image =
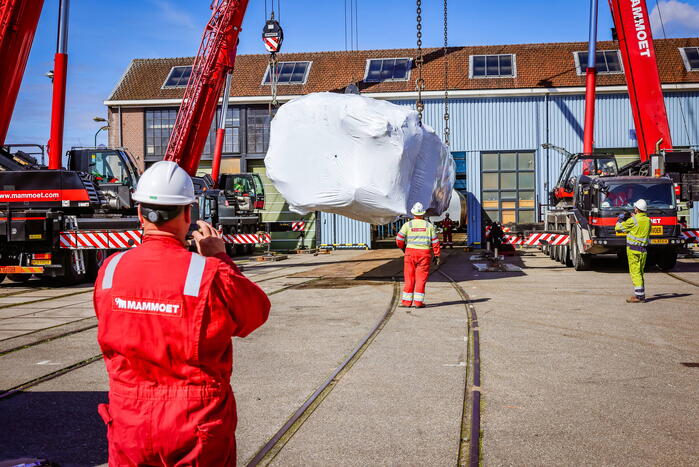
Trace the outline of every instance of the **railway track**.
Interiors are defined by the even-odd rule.
[[[699,287],[699,282],[693,281],[689,279],[680,276],[679,274],[671,272],[662,272],[665,274],[675,279],[696,287]]]
[[[293,414],[284,424],[246,463],[247,467],[268,466],[315,410],[332,391],[372,343],[394,314],[399,302],[400,292],[400,283],[394,280],[393,285],[393,295],[390,303],[383,315],[369,332],[357,345],[344,360]],[[474,307],[470,304],[468,295],[458,283],[446,273],[438,270],[450,283],[462,299],[467,312],[469,333],[467,356],[467,376],[464,388],[463,404],[457,460],[459,466],[478,467],[480,458],[480,367],[479,334],[477,316]]]
[[[0,393],[0,400],[6,399],[15,395],[25,390],[47,381],[54,379],[95,362],[102,358],[102,354],[98,354],[85,359],[79,362],[61,368],[55,371],[12,387]],[[92,317],[69,322],[58,326],[64,326],[81,321],[92,320],[90,324],[86,326],[63,333],[20,345],[0,351],[0,357],[4,356],[11,353],[33,347],[97,328],[97,319]],[[297,283],[287,285],[266,294],[269,296],[275,295],[291,289],[317,281],[320,278],[313,278]],[[32,333],[20,335],[9,339],[14,339],[26,336]],[[277,279],[286,276],[278,276]],[[266,280],[271,280],[275,278],[270,278]],[[85,292],[91,292],[91,290]]]

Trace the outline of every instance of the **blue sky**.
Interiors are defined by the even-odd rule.
[[[204,26],[210,15],[209,0],[71,0],[69,58],[69,81],[67,95],[65,146],[92,145],[94,135],[100,124],[91,121],[94,116],[107,116],[104,103],[132,58],[156,58],[194,55],[198,48]],[[589,1],[585,0],[449,0],[450,45],[469,45],[582,41],[587,40]],[[48,138],[50,118],[51,82],[43,75],[53,67],[57,21],[57,0],[46,0],[9,132],[7,142],[45,144]],[[281,0],[281,23],[285,32],[284,52],[345,50],[344,0]],[[415,47],[415,3],[410,0],[357,0],[359,49]],[[660,6],[668,37],[699,36],[699,0],[660,0]],[[260,37],[265,18],[265,0],[250,0],[239,47],[239,53],[265,53]],[[442,45],[442,2],[438,0],[423,0],[423,40],[426,47]],[[609,40],[612,23],[606,0],[600,0],[599,40]],[[658,27],[655,0],[647,0],[655,20],[654,30]],[[104,131],[97,143],[107,143]],[[663,37],[659,30],[655,37]],[[267,0],[268,11],[272,0]]]

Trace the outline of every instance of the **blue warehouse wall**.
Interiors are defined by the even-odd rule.
[[[556,183],[564,157],[555,151],[542,149],[541,144],[547,142],[564,148],[571,152],[580,152],[582,148],[584,113],[584,95],[548,96],[528,97],[486,97],[450,99],[451,151],[465,153],[467,172],[467,185],[469,208],[469,242],[480,243],[481,232],[480,175],[481,171],[480,154],[484,151],[526,150],[535,151],[537,205],[546,203],[549,186]],[[601,94],[597,99],[595,146],[601,148],[636,148],[636,143],[630,131],[634,126],[627,94]],[[699,93],[666,93],[666,104],[675,147],[699,145]],[[424,121],[442,135],[444,105],[442,100],[434,99],[425,102]],[[694,207],[691,225],[699,228],[699,207]],[[396,101],[400,105],[414,106],[414,101]]]

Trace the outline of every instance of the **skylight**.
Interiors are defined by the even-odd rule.
[[[276,67],[277,73],[277,84],[305,84],[307,79],[312,62],[306,61],[300,61],[298,62],[279,62]],[[263,84],[268,85],[271,83],[270,71],[270,67],[268,66],[263,80]]]
[[[516,76],[515,60],[515,56],[511,54],[503,54],[499,55],[472,55],[470,58],[470,78],[487,78],[510,77]]]
[[[410,73],[411,58],[385,58],[383,59],[369,59],[367,63],[364,82],[407,81]]]
[[[687,47],[680,49],[685,66],[688,71],[699,71],[699,47]]]
[[[596,51],[596,68],[598,74],[606,74],[623,73],[619,51],[617,50]],[[580,75],[585,74],[587,69],[588,56],[588,52],[575,52],[576,62],[576,67]]]
[[[191,74],[192,66],[174,66],[171,70],[162,88],[186,87]]]

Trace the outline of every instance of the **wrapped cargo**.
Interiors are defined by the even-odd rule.
[[[291,210],[300,214],[316,211],[328,212],[375,224],[386,224],[399,216],[408,214],[410,207],[418,201],[429,207],[429,214],[439,215],[449,206],[455,175],[454,162],[447,148],[430,126],[419,124],[417,113],[410,108],[351,94],[317,93],[298,98],[282,106],[271,123],[270,145],[265,160],[267,174],[289,205]]]

